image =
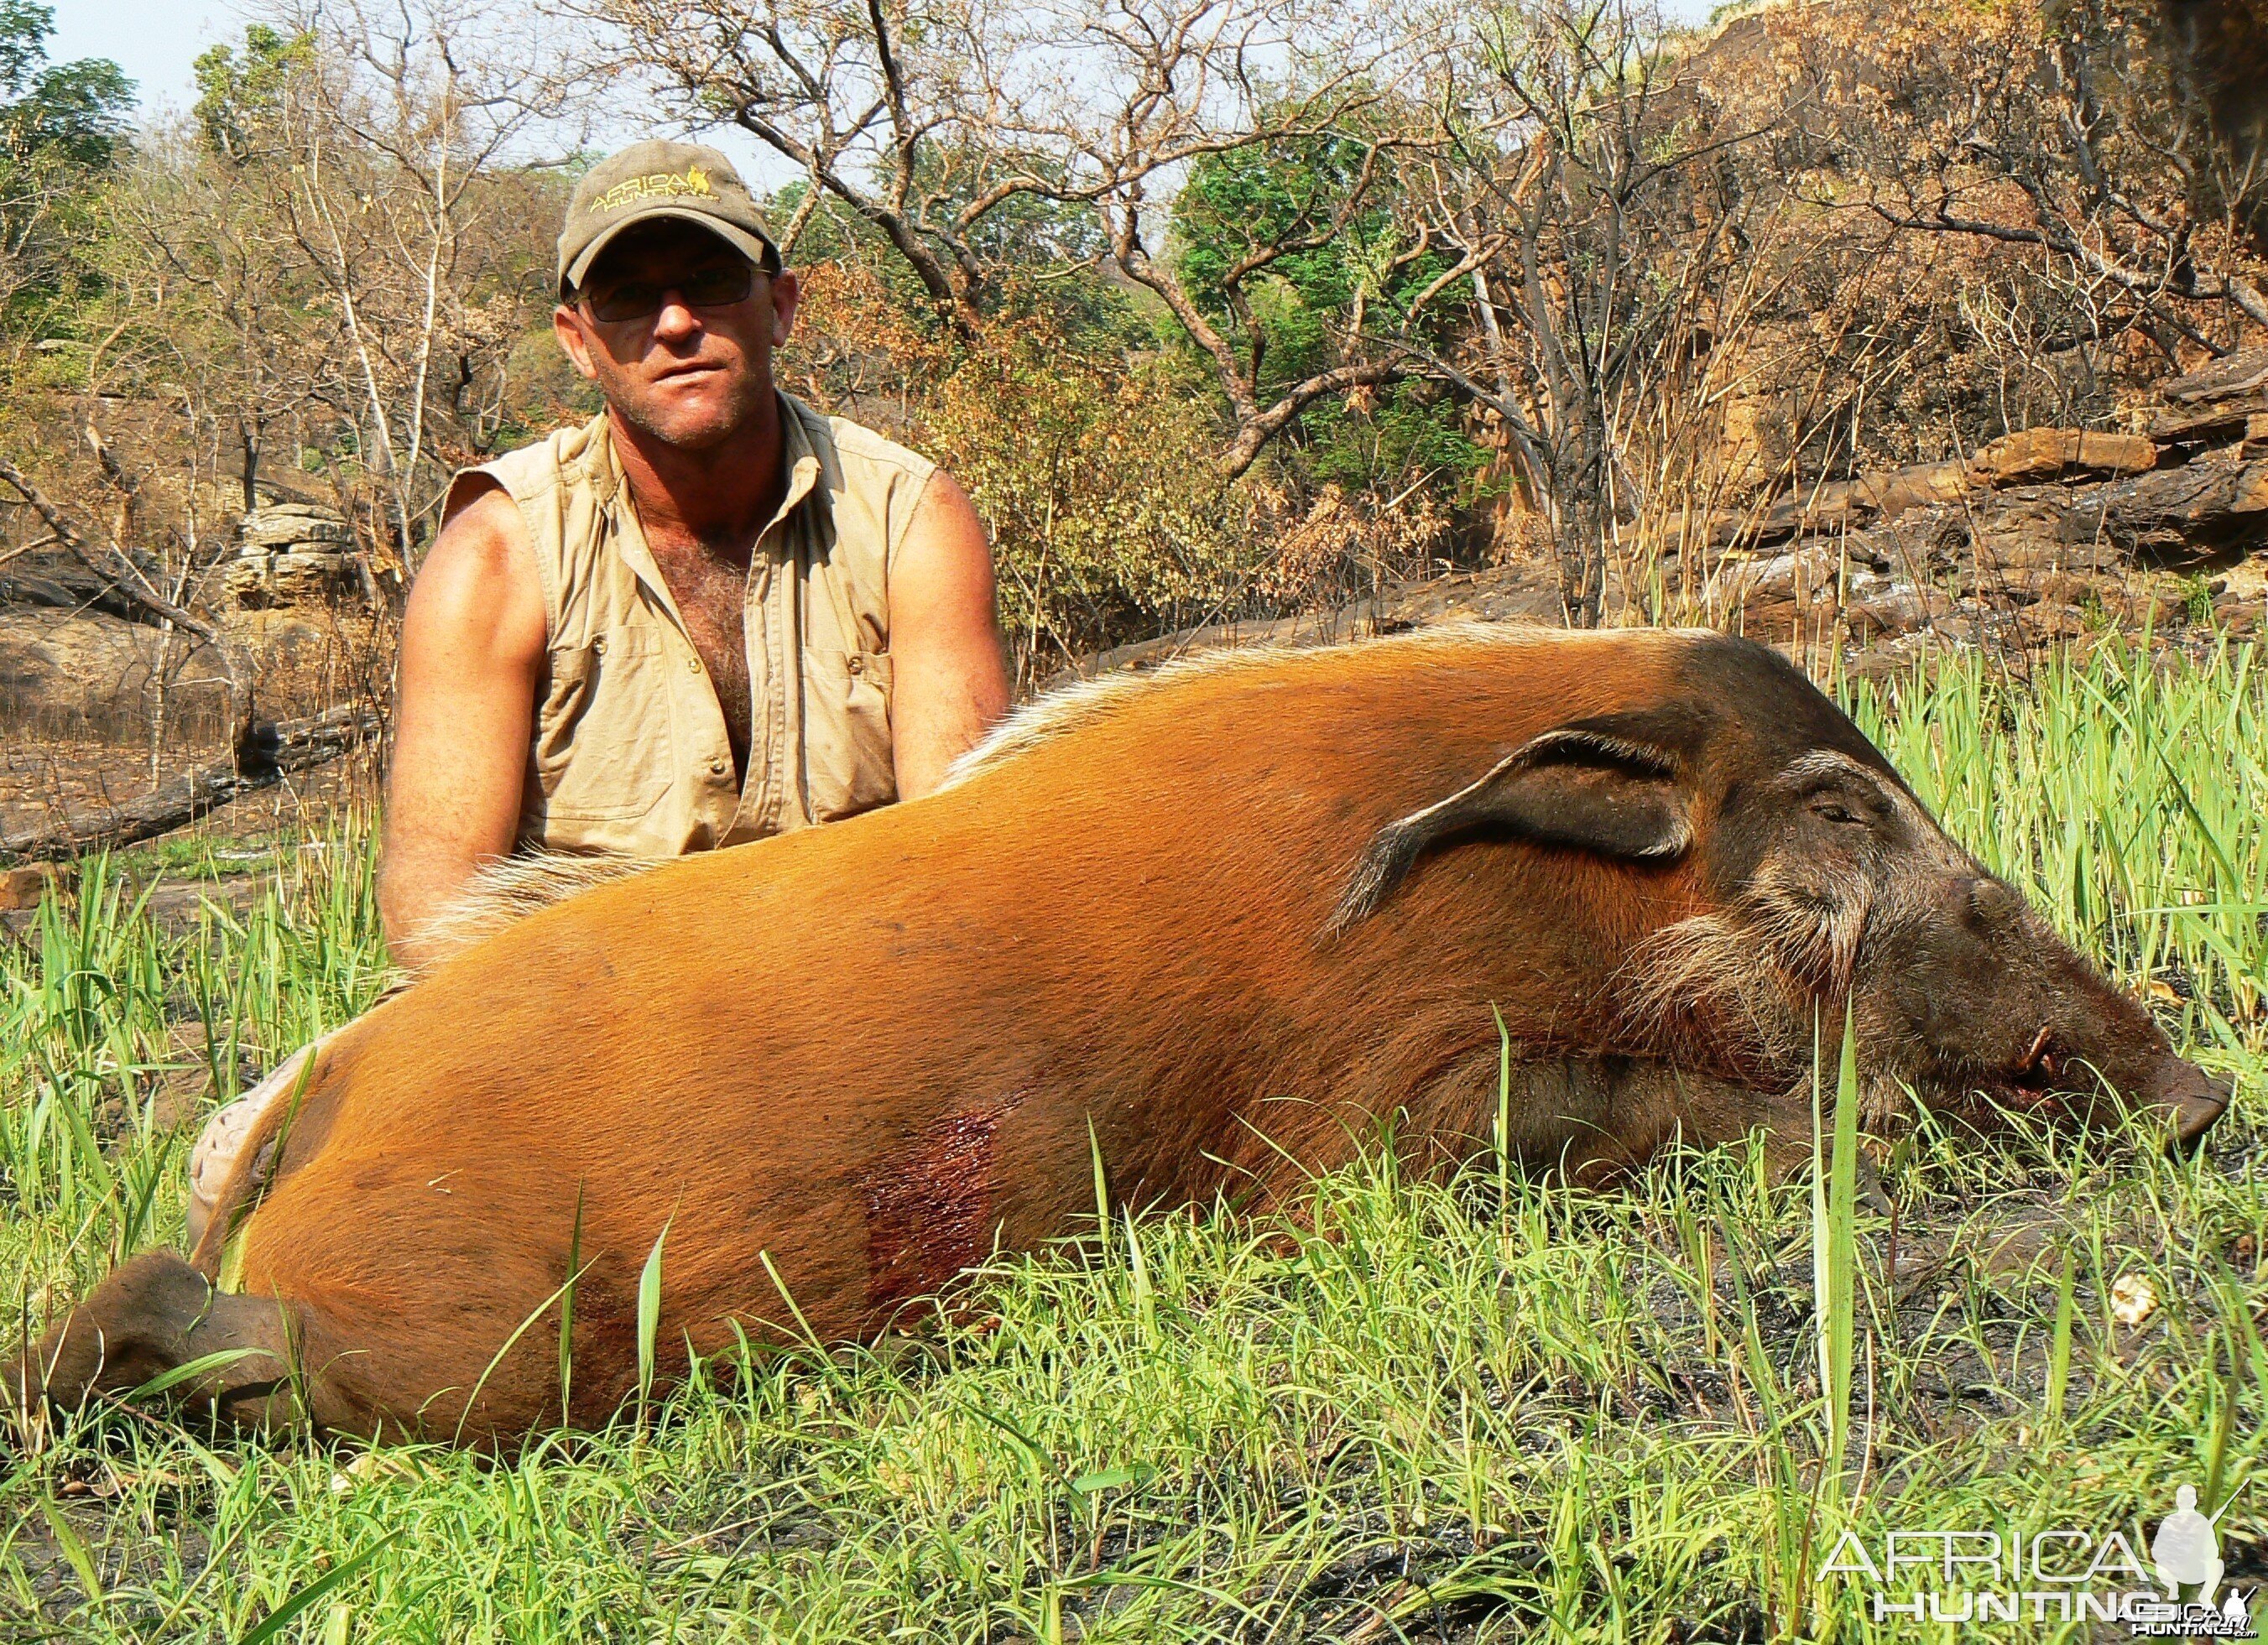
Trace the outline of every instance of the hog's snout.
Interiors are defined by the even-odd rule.
[[[2234,1083],[2228,1076],[2212,1075],[2183,1060],[2169,1056],[2161,1065],[2146,1097],[2150,1106],[2166,1114],[2171,1125],[2170,1150],[2183,1155],[2195,1151],[2205,1132],[2228,1107]]]

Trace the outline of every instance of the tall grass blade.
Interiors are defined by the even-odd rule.
[[[648,1403],[656,1368],[656,1344],[660,1313],[664,1251],[674,1217],[664,1223],[641,1270],[637,1299],[637,1425],[641,1431],[645,1426]]]
[[[581,1253],[586,1182],[579,1180],[567,1265],[569,1275],[562,1289],[559,1346],[559,1377],[562,1425],[571,1423],[573,1338],[575,1303],[581,1267]]]
[[[167,1370],[137,1385],[124,1397],[129,1402],[144,1400],[176,1388],[213,1371],[249,1358],[263,1356],[263,1351],[253,1348],[222,1349],[201,1355]]]
[[[277,1608],[239,1640],[236,1645],[268,1645],[268,1641],[280,1638],[285,1627],[301,1612],[318,1603],[369,1566],[379,1553],[400,1539],[406,1532],[399,1529],[382,1537],[344,1562],[288,1597]]]
[[[2045,1396],[2050,1420],[2059,1422],[2064,1419],[2068,1387],[2075,1307],[2075,1267],[2071,1252],[2065,1251],[2058,1280],[2057,1305],[2051,1330],[2049,1371]]]
[[[1842,1478],[1848,1442],[1852,1393],[1853,1332],[1855,1311],[1858,1082],[1854,1020],[1846,1005],[1831,1126],[1832,1157],[1822,1157],[1830,1122],[1822,1111],[1822,1082],[1815,1059],[1813,1087],[1814,1166],[1812,1190],[1814,1279],[1820,1374],[1827,1429],[1826,1474],[1835,1481]]]
[[[1106,1170],[1092,1113],[1086,1119],[1089,1138],[1097,1233],[1101,1255],[1107,1259],[1111,1242],[1111,1223]]]
[[[1510,1108],[1513,1072],[1513,1044],[1501,1010],[1492,1002],[1491,1010],[1499,1036],[1499,1079],[1491,1142],[1496,1167],[1499,1222],[1508,1216],[1510,1200]]]
[[[89,1548],[58,1506],[50,1499],[42,1499],[41,1510],[54,1539],[77,1578],[91,1605],[99,1605],[106,1591]]]

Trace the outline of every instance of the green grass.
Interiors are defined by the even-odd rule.
[[[274,840],[214,836],[195,832],[185,832],[166,836],[118,854],[116,863],[120,873],[143,880],[161,876],[173,882],[216,880],[241,874],[275,870],[282,847]]]
[[[1453,1184],[1403,1180],[1384,1137],[1365,1164],[1319,1184],[1307,1225],[1111,1214],[1101,1236],[982,1274],[966,1321],[922,1342],[722,1364],[599,1436],[549,1436],[503,1465],[435,1450],[220,1443],[153,1413],[111,1411],[67,1427],[0,1473],[0,1640],[1602,1640],[1954,1635],[1870,1618],[1862,1590],[1817,1574],[1841,1530],[2121,1528],[2138,1548],[2188,1480],[2256,1582],[2268,1556],[2266,1449],[2268,1181],[2257,1115],[2268,960],[2261,815],[2268,802],[2268,694],[2250,651],[2163,672],[2110,651],[2007,690],[1975,665],[1859,700],[1854,710],[1952,828],[2158,1008],[2200,1060],[2240,1074],[2241,1103],[2199,1161],[2172,1163],[2131,1139],[2021,1134],[1984,1149],[1923,1129],[1883,1157],[1896,1223],[1871,1218],[1837,1161],[1835,1069],[1819,1094],[1829,1183],[1769,1185],[1749,1151],[1668,1157],[1625,1193],[1573,1195],[1483,1157]],[[0,1300],[36,1317],[179,1225],[181,1156],[197,1120],[251,1073],[369,1001],[383,977],[364,848],[349,841],[288,873],[251,913],[166,930],[103,875],[0,962]],[[2158,1299],[2139,1325],[2115,1317],[2118,1281]],[[2022,1623],[2006,1637],[2088,1638],[2080,1627]],[[1815,1318],[1815,1287],[1851,1300],[1847,1319]]]

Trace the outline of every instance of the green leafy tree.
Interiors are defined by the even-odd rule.
[[[26,0],[0,0],[0,310],[13,369],[28,360],[18,349],[77,332],[78,311],[99,293],[104,283],[88,252],[99,235],[93,218],[100,190],[129,151],[128,123],[134,87],[114,63],[99,58],[48,64],[46,46],[55,29],[52,8]]]
[[[310,63],[314,41],[309,33],[288,35],[267,25],[254,24],[247,27],[241,56],[227,44],[217,44],[196,58],[193,70],[200,95],[192,112],[207,150],[216,157],[233,164],[244,164],[255,153],[262,136],[273,129],[292,77]]]
[[[1209,156],[1197,164],[1174,202],[1171,222],[1176,271],[1189,296],[1246,357],[1248,372],[1258,393],[1270,397],[1360,351],[1366,327],[1430,336],[1454,334],[1469,306],[1454,296],[1442,301],[1441,279],[1455,261],[1410,233],[1388,151],[1347,136],[1322,134],[1250,145]],[[1300,417],[1296,446],[1300,464],[1316,481],[1359,488],[1394,481],[1414,466],[1460,481],[1485,467],[1488,453],[1462,431],[1462,398],[1408,383],[1388,386],[1381,400],[1368,385],[1310,403]]]
[[[11,165],[57,164],[94,172],[110,167],[124,151],[134,99],[134,85],[114,62],[95,58],[48,65],[46,44],[54,33],[54,10],[32,0],[0,0],[0,137]]]
[[[1344,332],[1363,289],[1366,251],[1392,236],[1391,216],[1372,194],[1373,153],[1348,140],[1329,136],[1257,145],[1208,157],[1196,165],[1175,201],[1171,220],[1182,277],[1193,298],[1229,328],[1250,357],[1256,381],[1270,386],[1314,371],[1330,353],[1335,332]]]

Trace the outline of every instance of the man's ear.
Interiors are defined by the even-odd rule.
[[[1702,716],[1688,709],[1632,710],[1571,723],[1539,735],[1470,785],[1387,826],[1370,841],[1326,929],[1334,936],[1377,911],[1425,852],[1471,834],[1498,834],[1625,860],[1662,863],[1680,856],[1692,842],[1687,784],[1707,729]]]
[[[770,276],[773,328],[772,344],[774,348],[784,347],[790,339],[799,306],[800,287],[799,276],[793,270],[783,269]]]
[[[579,317],[572,305],[563,302],[554,309],[555,338],[578,374],[587,380],[596,380],[596,371],[590,356],[590,342],[582,327]]]

